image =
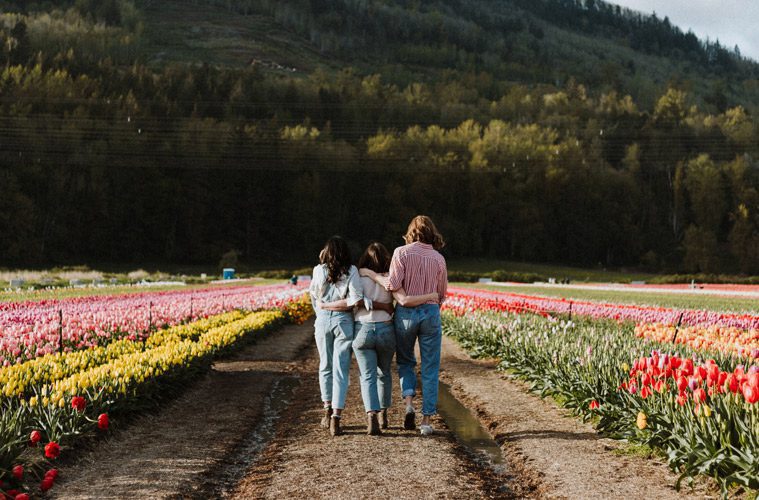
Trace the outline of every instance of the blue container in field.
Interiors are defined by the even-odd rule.
[[[223,271],[223,279],[226,280],[230,280],[235,278],[235,269],[233,268],[224,268]]]

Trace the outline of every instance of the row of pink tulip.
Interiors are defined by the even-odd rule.
[[[700,326],[716,326],[729,327],[745,330],[759,330],[759,315],[753,314],[730,313],[695,309],[676,309],[663,307],[570,300],[562,298],[543,297],[480,289],[450,287],[447,307],[459,310],[479,310],[482,302],[495,303],[514,311],[521,309],[527,311],[549,313],[575,314],[581,316],[611,319],[619,321],[632,321],[638,323],[654,323],[668,325],[676,325],[682,316],[681,325]]]
[[[64,351],[84,349],[106,342],[111,338],[126,336],[133,339],[148,337],[152,329],[218,314],[235,309],[253,310],[284,307],[293,297],[303,293],[303,288],[289,285],[258,286],[217,287],[202,289],[165,291],[105,296],[89,296],[57,300],[32,301],[9,303],[0,303],[0,366],[5,366],[57,351],[60,347],[59,332],[62,332]]]

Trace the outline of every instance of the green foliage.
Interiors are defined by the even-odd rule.
[[[374,239],[395,247],[409,218],[424,211],[437,220],[448,241],[447,257],[486,256],[502,259],[559,262],[598,267],[635,266],[642,262],[653,269],[757,272],[756,238],[759,233],[757,132],[751,108],[731,107],[737,92],[754,92],[749,79],[741,86],[725,84],[725,111],[702,104],[702,83],[636,89],[622,76],[625,58],[603,70],[621,81],[614,89],[591,74],[587,35],[555,13],[573,13],[577,6],[556,2],[554,13],[520,0],[506,4],[437,2],[414,5],[401,2],[283,1],[97,2],[81,0],[9,6],[0,17],[0,33],[9,48],[0,78],[0,120],[6,133],[0,153],[0,250],[10,264],[91,261],[215,262],[230,248],[239,249],[243,264],[264,257],[280,262],[313,260],[327,234],[343,233],[359,248]],[[282,52],[301,54],[318,47],[312,59],[339,63],[362,48],[366,60],[354,60],[356,68],[295,75],[274,60],[246,67],[171,64],[162,50],[174,50],[165,25],[173,15],[205,36],[204,14],[222,16],[236,28],[288,27],[304,35]],[[712,71],[726,69],[718,60],[732,60],[736,80],[751,75],[755,65],[690,38],[663,22],[600,6],[576,12],[578,19],[593,19],[593,36],[634,35],[648,55],[657,52],[639,39],[632,25],[690,50],[685,58]],[[610,59],[636,54],[610,45]],[[571,46],[579,52],[566,60],[572,70],[557,63]],[[636,72],[656,73],[639,61]],[[274,38],[296,40],[285,29]]]
[[[444,316],[444,332],[457,340],[473,355],[501,359],[500,366],[526,381],[537,394],[561,398],[564,406],[586,419],[600,417],[597,428],[609,436],[663,450],[671,467],[681,474],[677,488],[684,478],[703,474],[713,477],[721,484],[724,495],[733,485],[759,489],[759,429],[756,425],[759,407],[731,394],[710,396],[707,401],[711,413],[708,417],[689,400],[681,407],[676,401],[677,387],[670,387],[645,399],[620,389],[620,384],[629,378],[629,367],[638,357],[649,356],[653,349],[663,349],[660,345],[634,337],[631,325],[597,320],[563,321],[533,316],[507,316],[485,313],[475,313],[460,317],[449,314]],[[682,357],[713,357],[722,370],[731,371],[748,360],[714,353],[698,353],[681,346],[667,346],[667,350]],[[647,415],[647,426],[642,430],[635,424],[639,411]],[[601,406],[595,411],[588,407],[594,400]]]

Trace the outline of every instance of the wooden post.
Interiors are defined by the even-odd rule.
[[[191,294],[190,303],[190,320],[192,320],[193,314],[193,298],[194,298]]]
[[[672,341],[673,345],[675,343],[681,324],[684,314],[684,312],[681,312],[678,321],[676,325],[675,332]]]
[[[62,309],[59,309],[59,352],[63,354],[63,336],[62,313]]]
[[[153,304],[152,300],[149,304],[149,331],[152,330],[152,310]]]
[[[570,322],[572,318],[572,307],[573,303],[571,300],[569,303],[569,318]]]

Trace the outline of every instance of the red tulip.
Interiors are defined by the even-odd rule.
[[[30,437],[30,442],[31,446],[35,446],[41,441],[42,437],[41,433],[37,430],[35,430],[31,432]]]
[[[598,409],[600,405],[599,404],[596,400],[592,400],[589,405],[589,409],[592,410]]]
[[[86,401],[84,397],[78,396],[73,396],[71,402],[71,407],[80,412],[84,411],[84,410],[86,406]]]
[[[681,376],[677,378],[677,386],[679,391],[682,392],[688,387],[688,381],[686,377],[682,376]]]
[[[742,393],[747,402],[753,404],[759,401],[759,389],[753,387],[748,384],[744,384],[742,389]]]
[[[57,443],[53,442],[49,442],[45,447],[45,456],[50,459],[56,459],[60,454],[60,447]]]
[[[13,477],[20,481],[23,478],[24,470],[23,466],[19,465],[17,465],[12,468],[12,473]]]
[[[14,499],[15,500],[29,500],[30,498],[28,494],[24,493],[19,493],[21,494],[16,495]]]
[[[685,358],[682,370],[686,376],[691,376],[694,372],[693,363],[692,359],[688,358]]]
[[[755,389],[759,389],[759,372],[753,372],[748,375],[747,382],[751,387]]]
[[[706,393],[704,389],[700,387],[693,391],[693,396],[694,402],[699,403],[705,401],[706,397]]]
[[[102,430],[107,430],[109,426],[109,419],[108,414],[104,413],[99,415],[97,422],[98,428]]]
[[[732,393],[737,393],[739,388],[739,383],[736,377],[732,373],[727,376],[726,383],[729,389]]]
[[[687,401],[687,397],[683,394],[682,393],[678,395],[676,400],[677,402],[680,406],[684,406],[685,405]]]
[[[50,477],[54,480],[57,479],[59,473],[58,469],[52,468],[53,469],[49,469],[45,474],[45,477]]]
[[[51,477],[46,477],[41,481],[40,488],[43,492],[48,490],[53,487],[54,481]]]
[[[645,387],[642,387],[640,395],[644,399],[651,395],[651,391],[648,386],[643,386]]]

